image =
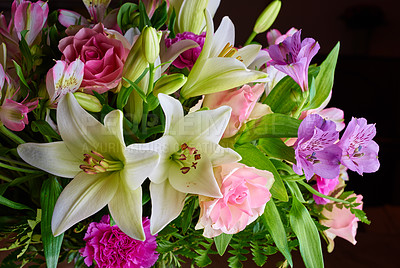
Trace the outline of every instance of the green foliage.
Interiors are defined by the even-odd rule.
[[[295,153],[293,147],[289,147],[279,138],[263,138],[258,141],[258,145],[257,147],[266,154],[271,157],[272,157],[288,161],[292,163],[296,163],[295,157]]]
[[[58,140],[61,140],[61,136],[49,125],[49,123],[44,120],[35,120],[37,121],[33,121],[31,127],[34,132],[39,132],[44,136],[48,136],[46,137],[54,139]]]
[[[159,29],[164,25],[167,20],[168,15],[167,10],[167,5],[166,1],[163,1],[163,2],[155,11],[151,19],[151,23],[154,28],[158,30]]]
[[[138,5],[133,3],[124,3],[120,8],[118,13],[117,16],[117,22],[122,31],[126,31],[131,28],[137,27],[139,14],[137,11],[138,9]]]
[[[222,256],[225,252],[233,236],[234,235],[230,234],[221,233],[219,236],[215,237],[214,238],[214,242],[217,249],[219,255]]]

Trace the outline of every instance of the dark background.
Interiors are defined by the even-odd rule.
[[[365,117],[369,123],[376,123],[377,135],[375,139],[380,146],[379,154],[381,167],[378,172],[362,176],[350,171],[349,188],[364,196],[364,206],[368,216],[372,221],[372,225],[359,224],[357,237],[358,245],[354,246],[338,237],[335,241],[337,245],[333,253],[324,253],[326,267],[398,267],[396,255],[399,251],[400,227],[400,188],[399,125],[400,91],[399,82],[400,44],[399,31],[400,27],[399,2],[395,0],[338,0],[334,1],[314,0],[282,0],[282,6],[279,16],[272,26],[283,33],[292,27],[302,29],[302,37],[312,37],[320,43],[321,49],[312,62],[321,63],[337,42],[342,42],[336,72],[332,98],[328,107],[336,107],[344,110],[347,124],[352,117]],[[271,0],[222,0],[214,20],[216,29],[223,16],[229,16],[236,26],[236,47],[245,42],[258,16]],[[85,8],[80,0],[50,0],[49,5],[52,10],[59,8],[79,10],[84,14]],[[7,0],[0,0],[0,9],[8,13],[13,1]],[[227,267],[227,263],[220,259],[215,259],[213,267]],[[254,39],[267,46],[265,34],[260,34]],[[275,267],[274,263],[282,257],[272,258],[265,267]],[[295,259],[296,267],[303,267],[298,255]],[[244,267],[253,267],[252,261]],[[113,0],[113,4],[120,1]]]

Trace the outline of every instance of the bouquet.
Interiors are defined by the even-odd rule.
[[[240,267],[249,258],[262,267],[270,254],[282,254],[281,267],[293,266],[291,251],[299,250],[306,267],[324,267],[321,239],[326,241],[329,251],[333,250],[335,237],[341,237],[354,244],[358,221],[370,223],[362,209],[362,196],[345,189],[349,170],[362,174],[378,171],[378,145],[373,139],[376,132],[375,125],[362,118],[353,118],[345,125],[343,111],[337,108],[327,108],[332,92],[335,68],[339,50],[339,42],[320,65],[310,63],[321,46],[312,38],[303,38],[299,29],[292,28],[284,34],[270,27],[279,13],[281,1],[273,0],[261,14],[244,46],[235,46],[233,21],[226,17],[214,28],[213,16],[220,0],[183,0],[126,2],[115,9],[109,7],[111,0],[83,0],[90,17],[68,10],[49,11],[53,2],[13,0],[11,19],[0,13],[0,190],[2,251],[10,251],[0,267],[17,267],[35,263],[55,267],[60,262],[74,263],[75,267],[179,267],[184,263],[203,267],[211,264],[211,254],[229,254],[228,267]],[[268,44],[260,44],[252,40],[256,35],[266,33]]]

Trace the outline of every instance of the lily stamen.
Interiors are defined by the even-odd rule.
[[[107,161],[103,155],[97,152],[92,150],[90,155],[86,153],[85,152],[83,161],[87,163],[87,165],[80,165],[80,169],[82,169],[85,173],[90,174],[95,174],[102,173],[108,171],[117,171],[122,169],[124,164],[120,161],[108,160]]]

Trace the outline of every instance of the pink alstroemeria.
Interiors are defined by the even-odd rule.
[[[301,41],[301,29],[292,35],[288,37],[282,42],[277,45],[273,45],[269,47],[269,52],[271,59],[273,60],[269,63],[277,69],[285,73],[294,79],[296,83],[298,83],[301,88],[303,92],[308,90],[308,68],[310,64],[311,60],[316,54],[320,48],[319,44],[315,40],[311,38],[307,38]]]
[[[279,30],[275,29],[268,31],[267,36],[267,40],[269,45],[276,45],[284,41],[287,37],[291,36],[296,32],[299,30],[293,27],[292,28],[288,30],[285,34],[281,34],[281,33]]]
[[[339,175],[337,178],[331,179],[326,179],[317,175],[315,176],[316,182],[316,184],[312,187],[315,189],[320,193],[324,195],[329,195],[336,187],[339,183]],[[323,198],[316,195],[313,195],[316,204],[326,204],[331,202],[329,199]]]
[[[14,26],[17,33],[19,39],[21,40],[21,32],[24,30],[28,30],[25,37],[26,41],[30,47],[36,38],[43,28],[47,20],[49,9],[47,2],[39,1],[33,3],[29,1],[21,0],[20,1],[14,0],[12,7],[12,11],[14,22]]]
[[[6,99],[2,106],[0,106],[0,122],[4,124],[8,129],[15,131],[22,131],[27,124],[29,123],[27,114],[31,111],[36,108],[38,104],[38,99],[32,102],[26,103],[19,103],[10,99]]]
[[[48,71],[46,78],[46,87],[52,104],[57,103],[59,99],[65,95],[69,92],[73,93],[78,90],[82,82],[84,73],[84,64],[79,58],[69,64],[64,61],[60,60],[56,61],[55,66]]]

